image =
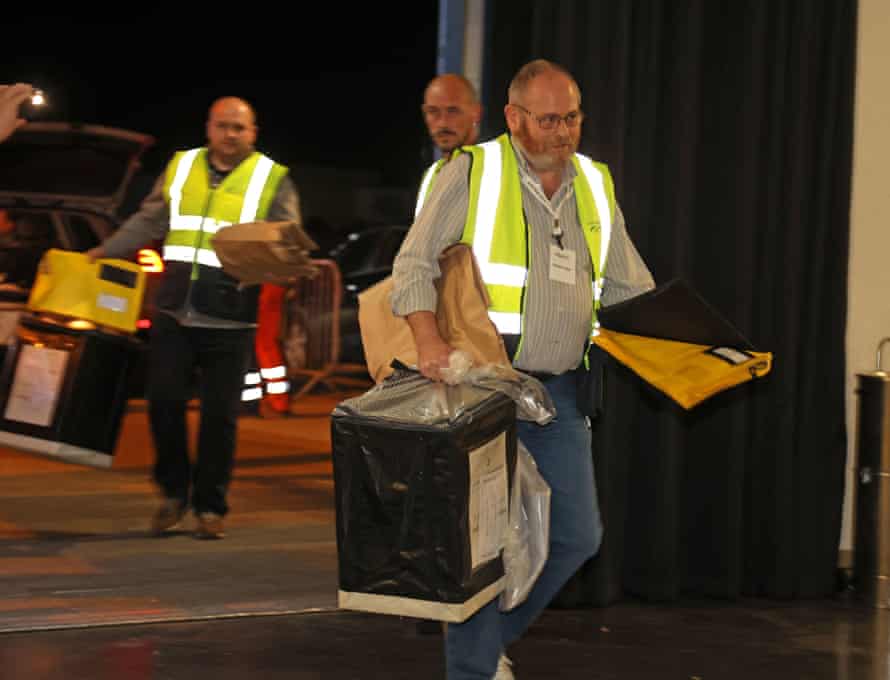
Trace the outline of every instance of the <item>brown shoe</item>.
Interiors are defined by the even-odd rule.
[[[223,519],[220,515],[210,512],[198,513],[198,525],[195,532],[196,537],[202,539],[221,539],[225,536],[223,523]]]
[[[156,511],[151,521],[150,530],[152,534],[158,536],[171,529],[175,528],[180,522],[185,514],[186,509],[184,504],[176,499],[169,498],[164,500],[160,507]]]

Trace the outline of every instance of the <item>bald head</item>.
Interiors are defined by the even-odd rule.
[[[213,102],[210,108],[209,117],[216,115],[222,115],[227,112],[237,112],[248,115],[253,125],[256,121],[255,113],[252,107],[247,101],[236,97],[228,96],[219,98]]]
[[[521,105],[525,95],[536,79],[541,78],[550,81],[558,81],[564,78],[576,92],[579,107],[581,102],[580,90],[574,78],[569,71],[560,65],[544,59],[537,59],[526,64],[519,70],[510,83],[508,90],[508,103]]]
[[[209,110],[207,126],[208,150],[211,162],[221,170],[231,170],[245,159],[253,152],[257,133],[256,118],[253,108],[245,100],[235,97],[223,97],[215,100]]]
[[[478,127],[481,117],[481,107],[474,87],[464,76],[453,73],[438,75],[425,88],[422,111],[431,139],[442,152],[447,154],[459,146],[475,143],[478,137]]]
[[[473,104],[478,103],[478,98],[474,87],[470,81],[465,77],[459,74],[453,73],[446,73],[433,78],[428,84],[424,94],[424,99],[430,96],[431,92],[436,92],[456,98],[465,99],[467,103]]]

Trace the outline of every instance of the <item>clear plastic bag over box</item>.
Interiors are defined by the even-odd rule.
[[[502,611],[513,609],[524,601],[541,572],[549,555],[549,538],[551,489],[540,473],[532,456],[522,443],[518,441],[517,460],[512,487],[508,526],[503,556],[505,567],[505,585],[500,597],[499,606]]]
[[[541,382],[535,378],[506,366],[491,364],[474,366],[470,357],[464,351],[456,350],[449,356],[449,366],[441,369],[442,383],[433,383],[413,369],[394,362],[398,368],[385,387],[377,386],[365,394],[373,401],[376,416],[403,419],[413,422],[432,423],[457,418],[463,410],[466,395],[478,395],[478,389],[501,392],[513,400],[517,407],[517,418],[543,425],[549,423],[557,414],[549,394]]]

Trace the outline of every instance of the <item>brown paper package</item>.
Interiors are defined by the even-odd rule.
[[[268,283],[286,284],[301,276],[314,276],[318,270],[311,262],[309,252],[318,249],[317,245],[304,231],[299,223],[291,221],[276,222],[260,221],[231,225],[219,230],[212,239],[212,244],[225,272],[237,279],[244,285]]]
[[[474,367],[490,364],[510,366],[502,339],[487,312],[489,299],[471,248],[463,244],[457,244],[446,250],[439,259],[441,276],[435,283],[438,296],[436,315],[439,331],[443,338],[453,349],[466,351],[472,358]],[[392,373],[391,362],[396,359],[409,366],[417,366],[417,352],[412,333],[406,319],[393,315],[390,302],[392,279],[388,277],[359,295],[359,323],[368,369],[371,376],[378,383]]]

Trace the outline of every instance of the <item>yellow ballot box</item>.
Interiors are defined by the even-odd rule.
[[[31,291],[27,307],[34,311],[50,313],[90,321],[100,326],[135,333],[145,287],[145,276],[139,264],[117,259],[99,259],[92,262],[82,253],[51,249],[46,251],[39,264],[38,273]]]

